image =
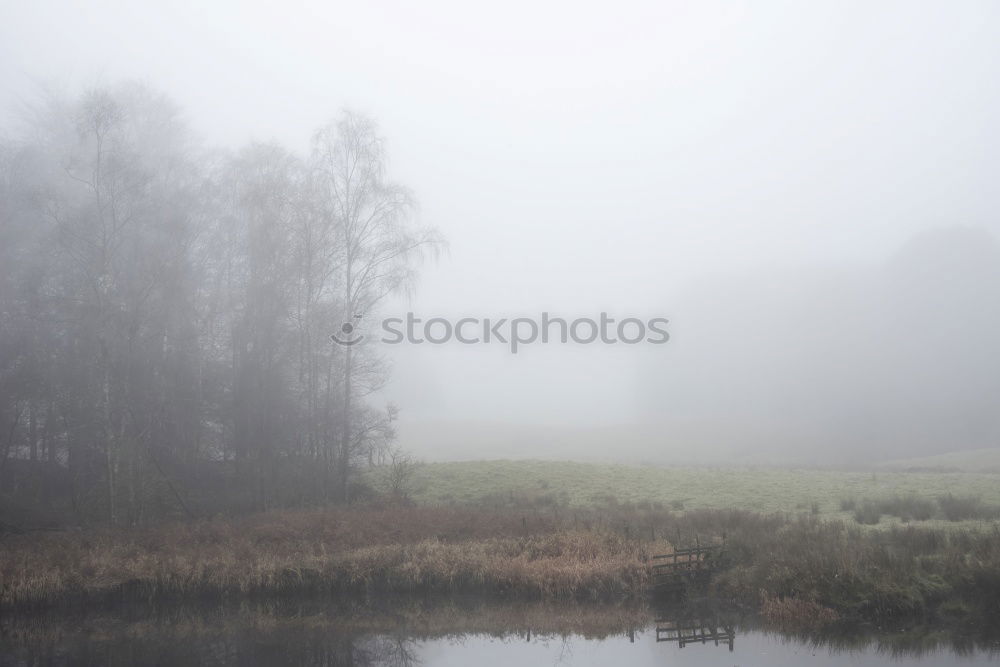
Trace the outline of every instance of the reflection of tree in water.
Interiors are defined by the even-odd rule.
[[[626,636],[634,642],[639,632],[661,627],[735,630],[734,634],[764,631],[788,643],[836,653],[862,652],[894,657],[918,657],[948,651],[960,656],[975,654],[998,655],[1000,625],[995,618],[977,622],[967,618],[944,629],[940,623],[897,630],[834,627],[817,633],[779,633],[745,610],[703,600],[686,600],[673,606],[643,607],[476,602],[468,604],[395,601],[349,605],[288,601],[221,606],[119,609],[112,611],[82,611],[62,615],[0,614],[0,667],[31,666],[158,664],[163,666],[201,664],[269,665],[276,664],[322,667],[417,666],[420,643],[444,639],[459,643],[476,636],[488,636],[511,642],[557,642],[557,664],[572,664],[577,641]],[[689,650],[724,654],[724,649],[715,649],[715,638],[705,635],[706,648]],[[719,637],[719,646],[728,646],[727,639]]]
[[[793,643],[806,646],[813,650],[824,650],[835,654],[867,652],[895,659],[920,658],[937,653],[946,653],[959,657],[970,657],[982,653],[993,658],[1000,657],[1000,642],[997,635],[998,624],[981,625],[977,622],[969,622],[959,627],[943,627],[939,625],[902,627],[894,630],[886,628],[839,627],[834,626],[821,631],[792,633],[775,631],[771,628],[764,630],[765,634],[778,637],[782,643]]]
[[[163,666],[202,664],[229,665],[295,665],[303,667],[415,667],[422,664],[416,654],[416,640],[401,634],[361,634],[323,627],[258,627],[242,627],[233,631],[200,633],[177,637],[166,636],[151,632],[88,632],[59,636],[43,636],[31,641],[8,643],[9,635],[0,632],[0,667],[61,667],[65,665],[117,665],[154,664]]]
[[[414,667],[422,663],[416,655],[416,640],[400,634],[359,635],[350,633],[316,631],[303,635],[296,633],[259,638],[255,641],[244,640],[237,645],[235,654],[231,654],[224,664],[258,665],[275,664],[297,665],[301,667]]]
[[[421,664],[420,660],[415,654],[415,640],[399,635],[378,635],[361,640],[355,645],[352,664],[358,667],[409,667]]]
[[[557,656],[556,665],[571,664],[573,656],[572,646],[567,637],[563,637],[561,642],[559,655]]]

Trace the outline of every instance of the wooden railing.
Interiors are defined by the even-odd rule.
[[[686,584],[693,580],[706,578],[720,566],[723,546],[698,546],[690,549],[678,549],[668,554],[656,555],[652,556],[651,574],[653,590],[664,590],[673,589]]]

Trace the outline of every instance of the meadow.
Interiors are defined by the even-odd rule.
[[[699,509],[740,509],[763,513],[810,513],[826,519],[853,520],[853,509],[844,508],[844,500],[864,501],[897,497],[918,498],[934,501],[948,495],[977,498],[987,505],[1000,507],[1000,474],[947,471],[903,471],[888,469],[856,471],[813,469],[639,466],[558,461],[485,461],[424,464],[414,467],[407,484],[410,497],[417,505],[452,505],[592,508],[631,504],[676,511]],[[374,488],[384,488],[387,471],[379,469],[368,478]],[[926,523],[954,524],[939,514]],[[982,521],[962,521],[963,526],[979,525]],[[896,518],[886,516],[881,523],[891,525]]]

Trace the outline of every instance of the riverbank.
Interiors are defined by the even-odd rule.
[[[1000,530],[951,530],[913,526],[876,529],[808,516],[766,515],[730,510],[675,512],[633,509],[615,511],[556,508],[528,513],[467,508],[399,507],[357,507],[344,509],[275,512],[246,517],[171,524],[121,533],[98,529],[6,537],[0,557],[0,606],[10,609],[100,604],[125,600],[187,600],[256,598],[308,594],[471,594],[486,598],[528,600],[639,600],[648,595],[650,557],[694,541],[725,544],[726,562],[709,585],[709,593],[780,617],[800,615],[806,625],[849,619],[884,622],[902,618],[1000,615]]]

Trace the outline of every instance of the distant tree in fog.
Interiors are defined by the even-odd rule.
[[[48,96],[27,112],[24,133],[0,142],[0,463],[0,501],[72,513],[78,519],[135,525],[151,516],[198,509],[246,509],[346,499],[351,468],[391,440],[393,411],[370,409],[364,396],[385,379],[385,372],[371,351],[336,347],[328,337],[355,313],[370,312],[385,295],[408,284],[422,248],[436,245],[435,235],[412,227],[412,198],[406,190],[385,180],[385,149],[371,121],[349,113],[317,133],[312,157],[303,160],[279,146],[255,144],[231,154],[211,153],[195,142],[170,101],[140,85],[128,84],[92,90],[75,99]]]
[[[382,299],[407,285],[413,278],[415,262],[424,251],[436,251],[441,242],[434,230],[415,228],[409,224],[414,206],[412,194],[404,187],[386,180],[386,158],[384,145],[373,120],[346,111],[337,119],[314,134],[311,165],[323,217],[333,224],[339,241],[343,322],[352,324],[373,311]],[[349,469],[355,456],[365,452],[371,461],[376,444],[382,439],[392,420],[355,412],[370,412],[355,405],[355,395],[363,395],[378,386],[383,374],[370,356],[360,364],[356,356],[364,353],[366,348],[347,344],[344,348],[342,410],[339,450],[342,494],[347,499]]]

